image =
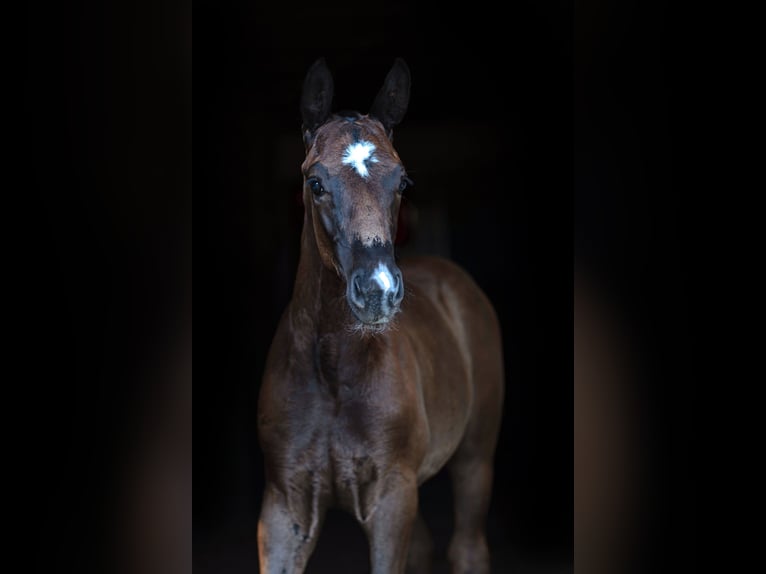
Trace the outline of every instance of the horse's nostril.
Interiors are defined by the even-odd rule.
[[[400,272],[397,272],[394,277],[394,281],[393,288],[389,296],[392,304],[395,305],[401,303],[404,293],[402,277]]]
[[[351,285],[351,299],[358,307],[363,308],[365,305],[364,292],[361,287],[361,274],[355,274],[352,280]]]

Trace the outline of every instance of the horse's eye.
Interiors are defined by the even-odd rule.
[[[399,187],[399,193],[403,193],[407,188],[413,185],[413,183],[411,179],[405,176],[404,176],[401,181]]]
[[[316,178],[310,178],[307,182],[312,192],[316,196],[320,196],[324,194],[325,190],[322,185],[320,181]]]

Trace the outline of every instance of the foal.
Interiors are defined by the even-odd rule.
[[[484,530],[492,483],[492,462],[502,411],[504,378],[499,325],[488,299],[464,271],[446,260],[422,257],[396,265],[393,246],[399,204],[409,179],[392,142],[392,130],[404,117],[409,98],[410,76],[404,61],[396,60],[368,114],[331,115],[333,81],[323,59],[312,65],[305,79],[301,106],[306,157],[303,163],[305,215],[299,264],[292,299],[280,322],[270,350],[259,399],[258,418],[259,435],[265,458],[266,484],[258,530],[260,570],[263,574],[302,573],[317,541],[326,509],[334,505],[354,514],[369,539],[372,574],[424,573],[429,569],[430,539],[418,510],[418,487],[447,464],[454,488],[455,530],[448,550],[453,573],[489,573],[489,557]]]

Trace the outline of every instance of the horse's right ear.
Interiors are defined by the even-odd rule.
[[[333,94],[333,80],[330,72],[326,65],[324,58],[320,58],[309,68],[304,81],[301,102],[301,111],[303,124],[302,128],[304,137],[304,141],[307,147],[312,143],[315,130],[325,122],[330,116]]]

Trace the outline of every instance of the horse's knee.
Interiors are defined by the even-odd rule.
[[[297,515],[291,511],[284,496],[272,487],[267,487],[258,524],[258,544],[260,571],[264,574],[298,574],[302,573],[317,541],[319,515],[314,516],[308,512]]]
[[[485,537],[482,533],[478,533],[471,536],[456,534],[453,538],[450,544],[448,553],[452,568],[451,569],[452,574],[489,574],[490,569],[489,552]]]

